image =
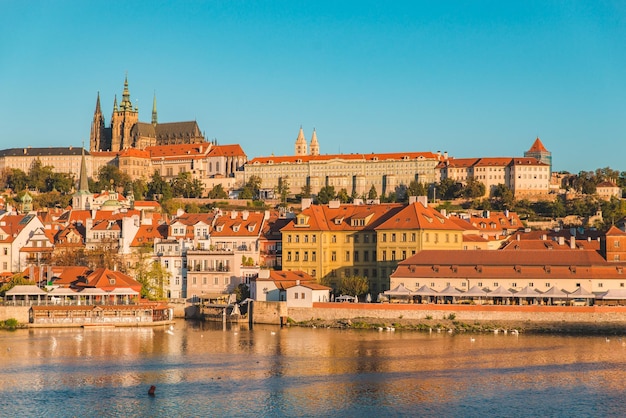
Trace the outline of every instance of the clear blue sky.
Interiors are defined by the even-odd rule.
[[[626,172],[626,4],[623,0],[578,2],[551,1],[280,1],[218,1],[202,2],[136,1],[34,1],[0,0],[0,148],[80,145],[87,140],[98,90],[107,124],[110,120],[114,95],[121,97],[124,75],[128,73],[132,101],[139,106],[140,120],[150,122],[153,92],[157,95],[159,122],[196,120],[208,139],[241,144],[248,157],[293,154],[294,142],[301,124],[308,140],[316,127],[322,153],[417,151],[447,151],[454,157],[521,156],[538,135],[553,154],[554,169],[575,172],[609,166]]]

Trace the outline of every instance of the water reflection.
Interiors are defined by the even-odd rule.
[[[608,342],[603,337],[475,335],[472,343],[469,335],[429,334],[414,332],[349,331],[255,326],[253,331],[244,326],[179,321],[174,328],[39,329],[0,333],[0,360],[4,366],[0,373],[0,411],[19,411],[18,415],[91,416],[147,416],[302,416],[375,416],[381,413],[403,415],[529,415],[560,415],[575,408],[581,415],[619,415],[626,369],[626,342],[614,337]],[[157,396],[149,400],[145,393],[151,384],[157,385]]]

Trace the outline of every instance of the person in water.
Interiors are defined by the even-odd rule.
[[[156,386],[152,385],[153,386],[150,386],[148,393],[151,396],[155,396],[155,394]]]

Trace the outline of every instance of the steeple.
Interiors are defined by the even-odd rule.
[[[295,143],[295,155],[298,156],[304,156],[308,155],[307,152],[307,143],[304,135],[302,126],[301,125],[300,130],[298,136]]]
[[[124,85],[123,96],[122,101],[120,106],[122,110],[125,110],[132,111],[132,104],[130,100],[130,93],[129,93],[127,76],[126,74]]]
[[[116,112],[118,111],[117,96],[116,94],[114,97],[114,103],[113,107],[115,113]]]
[[[319,155],[319,144],[318,142],[315,127],[314,129],[311,140],[310,145],[310,155]]]
[[[157,111],[156,93],[154,93],[153,103],[152,116],[152,125],[155,126],[158,124]]]
[[[79,186],[79,192],[89,192],[88,182],[88,178],[86,164],[84,145],[82,149],[81,165],[80,169]]]
[[[96,105],[95,114],[101,114],[101,110],[100,101],[99,92],[98,90],[97,96],[97,100]]]

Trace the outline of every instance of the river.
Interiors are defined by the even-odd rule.
[[[626,339],[614,336],[564,336],[493,334],[460,334],[311,328],[258,326],[249,331],[246,326],[181,321],[172,328],[40,329],[0,332],[0,416],[72,417],[77,416],[199,417],[322,416],[328,417],[431,416],[623,416],[626,376]],[[147,396],[150,385],[156,385],[156,396]]]

